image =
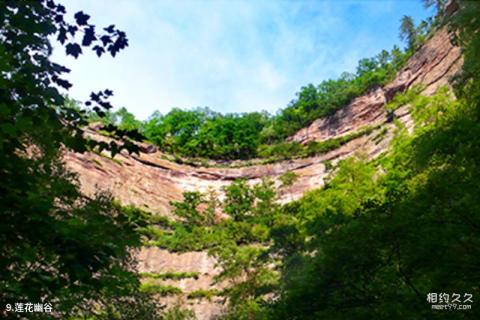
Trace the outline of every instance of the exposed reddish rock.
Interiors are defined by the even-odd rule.
[[[448,0],[446,4],[445,3],[445,8],[444,10],[446,15],[449,16],[453,15],[458,9],[459,8],[459,4],[458,4],[457,0]]]
[[[385,103],[393,98],[396,93],[403,91],[417,84],[425,87],[423,94],[433,94],[438,87],[448,84],[449,78],[460,69],[462,62],[460,48],[453,46],[450,40],[450,35],[445,28],[433,35],[409,60],[404,68],[399,72],[394,80],[383,88],[379,88],[353,100],[350,104],[336,112],[331,116],[314,121],[311,125],[298,131],[290,140],[305,143],[314,140],[324,140],[350,133],[357,130],[362,126],[382,123],[386,121]]]
[[[245,178],[251,183],[257,183],[264,177],[271,177],[279,186],[278,177],[288,171],[295,171],[299,177],[292,187],[280,190],[280,201],[284,202],[299,198],[308,190],[321,187],[328,172],[324,164],[327,160],[334,163],[357,152],[361,152],[372,158],[385,151],[392,136],[392,124],[387,122],[384,105],[395,93],[406,90],[416,84],[424,85],[424,94],[432,94],[439,86],[448,84],[448,78],[461,68],[462,61],[459,48],[452,46],[449,35],[445,29],[438,32],[421,47],[413,56],[390,84],[372,91],[355,99],[348,105],[329,117],[317,120],[308,127],[297,132],[290,140],[305,143],[312,140],[325,140],[354,132],[366,125],[382,125],[379,129],[375,130],[369,135],[364,135],[326,154],[310,158],[285,161],[273,164],[252,166],[237,168],[208,168],[177,164],[166,160],[164,155],[152,146],[141,144],[141,155],[130,155],[122,153],[111,159],[106,156],[90,153],[80,154],[66,153],[65,159],[69,167],[78,173],[82,189],[87,194],[93,194],[99,190],[107,190],[123,204],[132,204],[157,214],[170,216],[170,201],[181,200],[183,191],[206,191],[210,189],[222,194],[222,188],[238,178]],[[210,287],[214,276],[218,271],[215,267],[215,261],[203,252],[175,254],[156,248],[144,248],[139,255],[139,270],[153,272],[180,271],[196,271],[201,273],[198,279],[186,279],[175,283],[186,292],[190,292],[196,289]],[[205,300],[191,301],[181,301],[196,312],[199,319],[211,319],[223,309],[218,299],[211,302]],[[394,111],[396,115],[409,129],[413,126],[407,105]],[[97,139],[108,139],[91,132],[87,133]],[[182,298],[168,298],[168,303],[173,303]],[[380,131],[384,128],[388,129],[385,135]]]

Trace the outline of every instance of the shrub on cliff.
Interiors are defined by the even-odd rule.
[[[129,216],[114,206],[107,195],[99,194],[88,197],[81,194],[75,176],[66,169],[61,160],[63,150],[83,152],[89,149],[107,149],[114,154],[125,148],[135,152],[135,146],[128,140],[122,145],[91,141],[84,138],[82,128],[87,122],[85,118],[86,111],[66,103],[58,89],[69,89],[72,85],[63,77],[70,69],[51,61],[52,42],[55,38],[67,54],[76,58],[89,48],[99,56],[107,53],[114,56],[128,45],[126,34],[111,25],[99,31],[90,21],[90,17],[82,12],[76,12],[73,23],[66,20],[66,7],[52,0],[36,1],[0,1],[0,220],[0,300],[13,306],[17,303],[52,303],[55,316],[65,318],[72,315],[105,317],[111,319],[139,318],[153,319],[158,317],[157,307],[148,301],[148,297],[138,293],[139,280],[136,274],[131,271],[134,264],[132,249],[141,245],[140,236],[136,233],[137,224],[131,221]],[[107,99],[113,94],[109,89],[91,94],[88,103],[100,118],[111,106]],[[109,131],[118,138],[131,137],[135,138],[136,134],[110,126]],[[0,315],[11,318],[24,318],[24,313],[9,312],[3,304]],[[130,311],[119,317],[117,312],[130,304]],[[28,314],[28,317],[49,318],[51,314]],[[148,308],[148,315],[142,312]]]

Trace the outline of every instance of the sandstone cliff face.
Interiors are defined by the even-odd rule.
[[[383,107],[397,92],[405,90],[415,85],[420,84],[425,87],[423,94],[428,95],[433,94],[438,87],[448,84],[448,79],[458,71],[462,63],[460,48],[453,46],[450,41],[450,36],[445,29],[438,32],[421,47],[409,60],[406,65],[398,74],[392,83],[353,100],[350,104],[336,112],[331,116],[314,121],[310,126],[300,130],[289,139],[303,143],[314,140],[324,140],[350,133],[365,125],[379,124],[386,122],[386,113]]]
[[[210,189],[221,194],[222,188],[237,178],[244,178],[253,183],[259,182],[262,177],[269,177],[275,180],[283,173],[293,171],[298,174],[299,178],[294,185],[280,192],[280,201],[284,202],[301,197],[305,191],[321,187],[328,172],[324,164],[327,160],[334,163],[356,152],[361,152],[372,158],[386,150],[392,135],[384,107],[385,103],[391,99],[395,93],[406,90],[416,84],[422,84],[426,95],[431,94],[440,86],[447,84],[450,77],[458,71],[462,63],[460,49],[452,45],[446,30],[440,30],[411,58],[392,83],[361,96],[331,116],[317,120],[297,133],[289,139],[303,143],[314,140],[325,140],[354,132],[366,125],[377,125],[381,127],[368,135],[364,135],[326,154],[310,158],[292,160],[266,165],[257,165],[239,168],[201,168],[178,164],[165,160],[161,152],[147,146],[140,155],[120,154],[113,159],[93,153],[79,154],[68,153],[64,156],[69,167],[78,173],[82,189],[87,194],[92,194],[99,190],[107,190],[123,204],[131,204],[157,214],[169,216],[171,207],[169,201],[181,200],[183,191],[206,191]],[[175,254],[156,248],[144,248],[139,255],[139,271],[157,272],[176,271],[193,271],[200,272],[198,279],[186,279],[174,283],[187,293],[197,289],[206,289],[212,286],[213,277],[218,271],[215,266],[215,261],[203,252]],[[211,301],[183,301],[195,311],[199,319],[209,319],[221,312],[222,306],[218,300]],[[398,118],[410,128],[411,122],[407,105],[394,111]],[[387,133],[378,140],[380,130],[387,129]],[[170,303],[174,302],[174,298],[168,298]]]
[[[213,277],[221,271],[215,265],[215,260],[205,252],[172,253],[158,248],[149,248],[141,251],[138,257],[139,263],[139,269],[145,272],[165,272],[169,271],[182,272],[199,272],[197,279],[190,278],[179,280],[173,280],[161,281],[162,284],[175,286],[179,288],[186,294],[196,290],[202,289],[206,290],[211,289],[214,281]],[[198,319],[210,319],[222,312],[222,298],[218,297],[213,298],[211,302],[207,300],[190,300],[183,297],[169,297],[161,301],[167,304],[172,304],[179,303],[183,306],[193,310]],[[219,288],[222,286],[217,284],[215,287]]]

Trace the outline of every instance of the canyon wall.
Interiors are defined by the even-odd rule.
[[[171,216],[170,201],[181,200],[183,191],[201,191],[214,190],[221,196],[222,188],[238,178],[243,178],[252,183],[257,183],[264,177],[268,177],[278,182],[278,177],[289,170],[298,174],[298,180],[290,187],[280,190],[280,201],[284,202],[301,197],[306,191],[321,187],[328,172],[325,162],[334,163],[359,151],[372,158],[387,150],[394,126],[387,121],[387,113],[384,106],[396,93],[404,91],[417,84],[423,85],[423,94],[430,95],[440,86],[448,84],[450,78],[460,69],[462,62],[460,49],[452,45],[447,31],[443,29],[435,34],[414,54],[392,82],[355,99],[348,105],[328,117],[316,120],[309,126],[297,132],[289,140],[304,143],[314,140],[321,141],[356,132],[366,125],[378,125],[377,129],[367,135],[363,135],[328,153],[309,158],[284,161],[272,164],[256,165],[235,168],[221,167],[196,167],[172,162],[165,159],[165,155],[153,148],[141,148],[146,151],[136,155],[120,154],[111,159],[106,156],[93,153],[78,154],[68,153],[64,156],[68,166],[78,174],[82,189],[87,194],[92,194],[100,190],[107,190],[124,205],[131,204],[159,215]],[[218,272],[215,266],[215,261],[203,252],[193,252],[181,254],[175,254],[156,248],[144,248],[139,254],[139,271],[155,272],[178,271],[196,271],[200,273],[198,279],[184,279],[174,283],[187,293],[200,288],[206,289],[211,288],[214,275]],[[220,312],[223,306],[218,299],[211,301],[204,300],[182,301],[195,311],[199,319],[209,319]],[[410,128],[412,124],[407,105],[395,111],[397,117]],[[379,141],[380,132],[386,132]],[[90,135],[98,135],[93,131],[89,131]],[[169,298],[171,304],[175,298]],[[187,299],[181,297],[175,299]]]

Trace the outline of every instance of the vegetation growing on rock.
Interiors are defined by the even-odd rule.
[[[472,267],[478,263],[480,245],[476,229],[479,222],[480,212],[475,199],[478,191],[478,143],[468,137],[479,130],[475,106],[467,99],[454,100],[450,91],[444,87],[431,97],[418,96],[412,99],[412,113],[415,123],[414,132],[410,134],[402,125],[398,127],[390,152],[373,163],[362,157],[348,159],[340,163],[338,169],[324,188],[310,192],[301,199],[283,206],[274,205],[275,191],[272,184],[264,180],[260,194],[242,181],[232,184],[226,193],[222,208],[232,216],[211,228],[199,225],[184,228],[191,236],[173,233],[172,238],[204,240],[196,235],[209,233],[209,239],[202,244],[216,259],[223,272],[216,278],[230,283],[223,293],[229,302],[229,309],[224,319],[300,319],[373,317],[382,313],[388,318],[421,319],[430,315],[431,311],[424,301],[428,292],[441,286],[463,292],[477,292],[475,285],[478,275]],[[468,311],[458,317],[469,316]],[[447,277],[455,272],[456,277]]]
[[[165,116],[157,115],[144,124],[137,121],[125,110],[108,114],[110,90],[92,94],[90,101],[96,116],[71,105],[59,94],[57,87],[70,87],[61,77],[67,69],[50,61],[50,38],[55,35],[70,56],[78,57],[89,46],[100,56],[107,52],[114,56],[128,44],[125,34],[113,26],[105,28],[105,34],[97,34],[86,13],[78,12],[73,23],[64,22],[65,8],[52,1],[24,2],[7,1],[0,4],[1,67],[0,111],[0,212],[2,219],[0,230],[0,299],[10,304],[20,301],[52,301],[56,307],[54,316],[67,319],[185,319],[194,317],[176,305],[165,312],[153,297],[183,295],[181,288],[160,282],[194,278],[199,274],[174,272],[136,274],[133,250],[146,243],[173,251],[207,250],[216,259],[220,271],[214,280],[226,286],[221,292],[202,289],[184,293],[192,300],[220,296],[228,301],[224,319],[413,319],[442,318],[442,314],[433,313],[425,300],[429,292],[458,292],[479,295],[480,223],[479,189],[480,173],[480,75],[480,4],[473,1],[459,1],[458,11],[448,23],[464,53],[463,71],[456,79],[454,90],[444,87],[431,97],[422,96],[414,89],[394,98],[387,107],[391,112],[408,103],[414,124],[411,132],[395,119],[395,132],[389,151],[374,160],[360,154],[343,160],[331,171],[326,185],[284,205],[279,204],[274,183],[266,178],[254,186],[240,179],[224,188],[224,197],[196,192],[185,192],[183,200],[171,202],[178,220],[173,221],[132,207],[124,207],[102,192],[90,198],[80,192],[76,176],[67,170],[62,161],[62,149],[79,152],[108,150],[114,155],[124,149],[136,151],[133,140],[141,138],[138,130],[169,152],[223,159],[254,157],[260,153],[287,158],[310,156],[334,149],[373,130],[371,126],[350,135],[304,145],[279,142],[298,129],[348,103],[352,98],[389,80],[418,45],[418,31],[408,18],[402,28],[409,43],[409,51],[382,52],[378,57],[361,61],[355,76],[344,74],[341,79],[303,88],[297,98],[275,118],[259,113],[236,115],[219,115],[207,109],[193,111],[175,110]],[[89,118],[106,123],[105,130],[124,144],[88,140],[81,133]],[[447,314],[451,319],[474,319],[475,309]],[[281,179],[286,188],[297,178],[286,173]],[[24,315],[8,313],[2,309],[0,315],[19,319]],[[81,43],[72,36],[80,29],[82,37]],[[219,217],[218,210],[228,216]]]
[[[327,80],[316,86],[310,84],[301,88],[297,95],[286,108],[282,109],[277,116],[272,116],[265,112],[258,112],[222,115],[207,108],[198,108],[194,110],[184,110],[175,108],[165,115],[155,112],[143,123],[135,119],[133,115],[124,109],[109,114],[102,120],[105,125],[113,123],[124,129],[136,129],[142,132],[147,140],[159,146],[163,151],[185,157],[223,160],[246,159],[257,157],[290,157],[294,154],[301,153],[300,146],[295,144],[282,142],[286,138],[317,119],[331,114],[357,97],[371,90],[382,86],[392,80],[408,59],[425,40],[437,20],[423,21],[417,28],[408,16],[409,28],[403,26],[401,34],[409,44],[404,51],[396,46],[389,52],[384,50],[375,57],[360,60],[355,74],[343,73],[338,80]],[[97,115],[92,115],[89,120],[98,121]],[[309,151],[307,155],[312,155],[315,151]]]

